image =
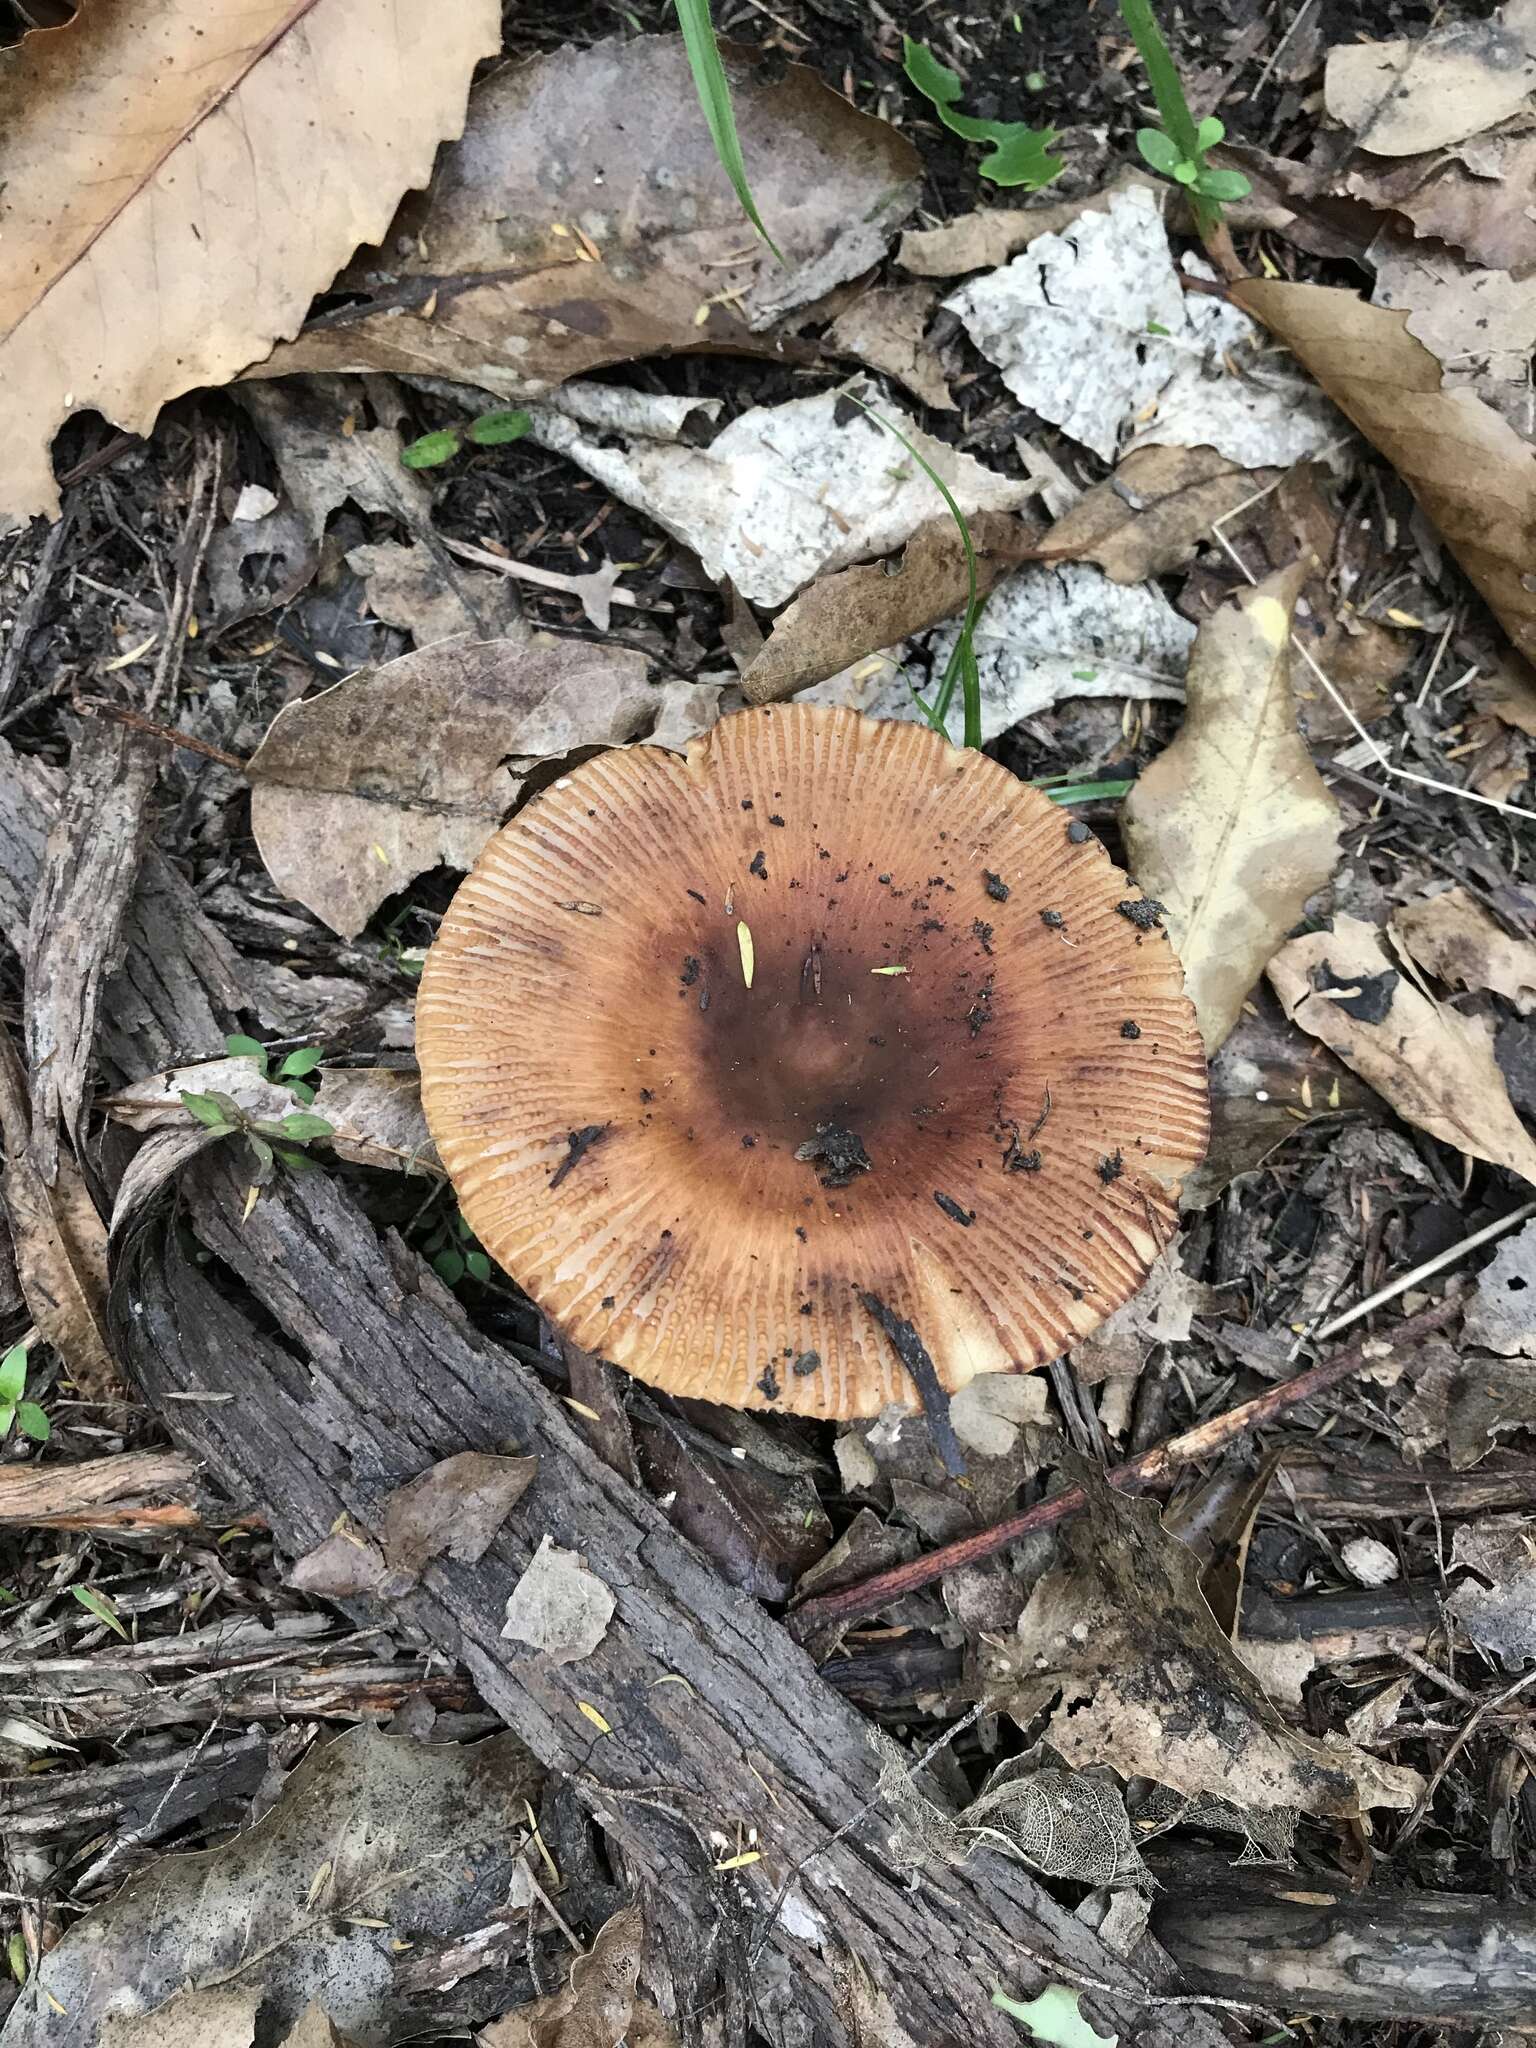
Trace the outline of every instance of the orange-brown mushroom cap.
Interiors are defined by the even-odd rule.
[[[572,1341],[671,1391],[729,1404],[844,1418],[915,1400],[913,1382],[887,1334],[893,1317],[911,1323],[949,1391],[978,1374],[1053,1360],[1134,1293],[1173,1227],[1178,1180],[1204,1153],[1209,1109],[1200,1034],[1166,935],[1094,839],[998,764],[914,724],[789,703],[731,715],[681,756],[645,746],[599,755],[542,793],[489,844],[446,915],[423,972],[417,1027],[426,1116],[467,1218],[483,1244]]]

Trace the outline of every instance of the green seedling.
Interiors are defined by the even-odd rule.
[[[1150,168],[1187,189],[1197,229],[1204,240],[1222,229],[1221,203],[1244,198],[1252,188],[1243,173],[1208,165],[1208,152],[1225,138],[1224,124],[1213,115],[1195,123],[1176,67],[1149,0],[1120,0],[1121,12],[1146,67],[1161,126],[1137,130],[1137,149]]]
[[[993,145],[977,167],[980,175],[1000,186],[1038,190],[1053,181],[1064,168],[1064,159],[1050,152],[1059,135],[1053,129],[1033,129],[1022,123],[978,118],[962,114],[955,108],[963,90],[958,75],[940,63],[926,46],[904,36],[904,70],[910,82],[931,102],[942,125],[963,139]]]
[[[318,1170],[318,1162],[309,1157],[305,1148],[312,1142],[334,1136],[333,1126],[325,1119],[305,1111],[289,1113],[278,1119],[252,1116],[224,1091],[212,1090],[202,1093],[182,1090],[179,1097],[183,1105],[199,1124],[220,1138],[243,1138],[250,1161],[250,1181],[256,1189],[268,1184],[280,1165],[296,1173]]]
[[[523,437],[532,425],[531,414],[521,409],[498,409],[476,416],[462,429],[453,427],[437,430],[419,437],[404,447],[400,459],[410,469],[423,469],[441,466],[456,457],[465,442],[484,447],[505,445]]]
[[[225,1037],[225,1050],[230,1057],[248,1057],[254,1061],[262,1078],[285,1084],[291,1094],[308,1106],[315,1098],[316,1088],[304,1078],[320,1065],[324,1056],[321,1048],[311,1046],[298,1048],[284,1057],[274,1072],[270,1069],[269,1051],[253,1038],[238,1034]]]
[[[439,1215],[422,1241],[422,1249],[440,1279],[449,1287],[457,1287],[466,1277],[483,1285],[490,1279],[492,1267],[489,1257],[480,1247],[473,1230],[461,1210],[454,1208],[451,1217]]]
[[[15,1426],[24,1435],[39,1443],[47,1442],[51,1434],[51,1424],[43,1409],[35,1402],[24,1398],[27,1377],[28,1353],[25,1345],[17,1344],[0,1357],[0,1440],[4,1440]]]
[[[100,1622],[112,1630],[125,1641],[130,1640],[129,1633],[111,1602],[104,1596],[89,1586],[75,1585],[70,1590],[74,1598]]]
[[[785,261],[761,219],[750,188],[736,124],[729,85],[720,56],[707,0],[674,0],[699,103],[717,155],[747,219],[781,265]]]

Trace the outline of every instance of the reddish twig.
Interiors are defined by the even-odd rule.
[[[245,772],[247,764],[245,759],[193,735],[151,719],[130,707],[76,696],[71,699],[74,708],[83,713],[117,722],[165,744],[194,752],[241,773]]]
[[[1024,1536],[1068,1520],[1087,1504],[1084,1488],[1074,1485],[1029,1509],[974,1534],[840,1590],[805,1602],[788,1617],[791,1630],[802,1642],[833,1624],[847,1625],[959,1569],[982,1562]],[[1105,1478],[1122,1491],[1136,1493],[1160,1484],[1181,1467],[1214,1454],[1244,1434],[1271,1421],[1290,1408],[1329,1389],[1355,1371],[1380,1339],[1366,1338],[1279,1385],[1107,1471]],[[1397,1325],[1386,1342],[1395,1347],[1415,1340],[1447,1323],[1459,1307],[1459,1296],[1453,1295]]]

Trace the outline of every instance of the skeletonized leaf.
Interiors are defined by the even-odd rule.
[[[628,648],[562,641],[542,645],[501,642],[444,644],[365,671],[279,713],[249,764],[253,829],[263,858],[277,885],[345,937],[354,936],[384,899],[436,864],[467,869],[510,809],[520,784],[507,758],[561,756],[578,747],[614,745],[649,736],[670,704],[699,709],[698,730],[712,722],[719,691],[685,684],[650,685],[646,657]]]
[[[0,290],[0,416],[7,452],[0,515],[57,514],[48,446],[68,413],[92,406],[125,430],[148,433],[163,402],[195,386],[222,383],[298,326],[310,302],[359,245],[379,241],[403,190],[426,182],[438,141],[459,129],[474,62],[499,48],[499,11],[493,0],[465,0],[442,13],[374,0],[162,0],[153,8],[83,6],[66,28],[28,38],[0,64],[0,187],[4,190],[6,267]]]
[[[1162,901],[1208,1051],[1215,1051],[1237,1020],[1245,996],[1311,895],[1327,881],[1335,861],[1339,813],[1298,733],[1289,672],[1289,636],[1294,603],[1307,571],[1299,563],[1223,604],[1201,627],[1190,656],[1185,720],[1177,738],[1141,776],[1126,800],[1123,821],[1131,871],[1145,892]]]
[[[1536,1184],[1536,1144],[1513,1108],[1486,1023],[1424,997],[1395,966],[1371,925],[1340,915],[1331,929],[1291,940],[1269,963],[1268,976],[1292,1021],[1328,1045],[1408,1122],[1470,1155],[1511,1169]]]
[[[1246,279],[1231,288],[1231,295],[1286,343],[1346,415],[1398,471],[1524,656],[1536,656],[1536,592],[1527,581],[1536,546],[1536,453],[1497,412],[1466,390],[1443,391],[1441,363],[1406,331],[1403,314],[1367,305],[1349,291],[1319,286]]]
[[[526,1750],[509,1734],[464,1748],[387,1736],[366,1724],[312,1750],[290,1776],[275,1806],[254,1826],[213,1850],[159,1857],[73,1927],[42,1960],[8,2017],[5,2048],[92,2048],[106,2012],[152,2014],[178,1995],[218,1986],[259,1992],[263,2025],[276,2037],[318,1998],[343,2028],[381,2044],[433,2027],[395,1982],[394,1952],[365,1921],[385,1919],[403,1957],[417,1928],[439,1936],[474,1927],[515,1861],[514,1842],[538,1774]]]
[[[577,1553],[561,1548],[545,1535],[508,1601],[503,1637],[528,1644],[557,1664],[573,1663],[591,1654],[603,1639],[616,1605],[612,1592],[586,1565]]]

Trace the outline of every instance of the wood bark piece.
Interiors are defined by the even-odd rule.
[[[836,2003],[833,1958],[854,1949],[917,2041],[1017,2044],[1013,2023],[988,2004],[994,1983],[1031,1996],[1046,1983],[1054,1959],[1133,1995],[1087,1997],[1103,2028],[1147,2048],[1213,2048],[1223,2038],[1202,2010],[1148,2005],[1148,1984],[1017,1866],[988,1852],[913,1889],[887,1859],[888,1815],[863,1814],[879,1774],[862,1719],[827,1686],[781,1627],[721,1580],[650,1499],[611,1473],[585,1445],[556,1399],[515,1359],[475,1332],[426,1266],[392,1240],[382,1242],[350,1198],[324,1175],[276,1186],[241,1224],[245,1187],[212,1155],[183,1181],[184,1220],[281,1326],[283,1342],[262,1333],[155,1220],[122,1247],[115,1281],[115,1329],[146,1396],[238,1501],[263,1504],[282,1552],[302,1555],[345,1513],[372,1532],[385,1494],[453,1451],[506,1447],[538,1455],[538,1476],[489,1551],[473,1566],[438,1559],[395,1615],[469,1669],[483,1697],[549,1766],[566,1773],[622,1851],[633,1877],[685,1903],[704,1958],[717,1922],[746,1926],[758,2028],[784,2047],[847,2041]],[[607,1636],[589,1658],[556,1667],[499,1637],[507,1595],[543,1536],[581,1552],[618,1601]],[[790,1926],[771,1916],[801,1860]],[[760,1861],[721,1870],[755,1830]],[[230,1394],[224,1402],[165,1400],[188,1391]],[[706,2039],[704,2018],[685,2022],[688,2040]],[[819,1944],[794,1930],[821,1924]]]
[[[1254,2000],[1295,2012],[1485,2028],[1505,2023],[1524,2029],[1536,2007],[1536,1907],[1489,1897],[1373,1888],[1361,1896],[1320,1876],[1232,1866],[1228,1859],[1206,1858],[1165,1863],[1148,1857],[1165,1887],[1154,1904],[1153,1929],[1201,1989],[1213,1995]]]
[[[251,997],[242,991],[239,960],[220,928],[204,913],[192,888],[171,862],[151,846],[145,854],[123,925],[123,956],[106,987],[99,1013],[98,1051],[111,1076],[125,1080],[221,1051],[225,1034],[238,1027],[238,1012]],[[42,876],[45,846],[63,799],[64,777],[42,761],[19,754],[0,739],[0,934],[19,955],[27,951],[30,910]]]
[[[12,1465],[0,1469],[0,1526],[26,1527],[56,1524],[61,1517],[88,1517],[92,1510],[190,1490],[194,1468],[191,1460],[178,1451],[127,1452],[71,1465]]]

